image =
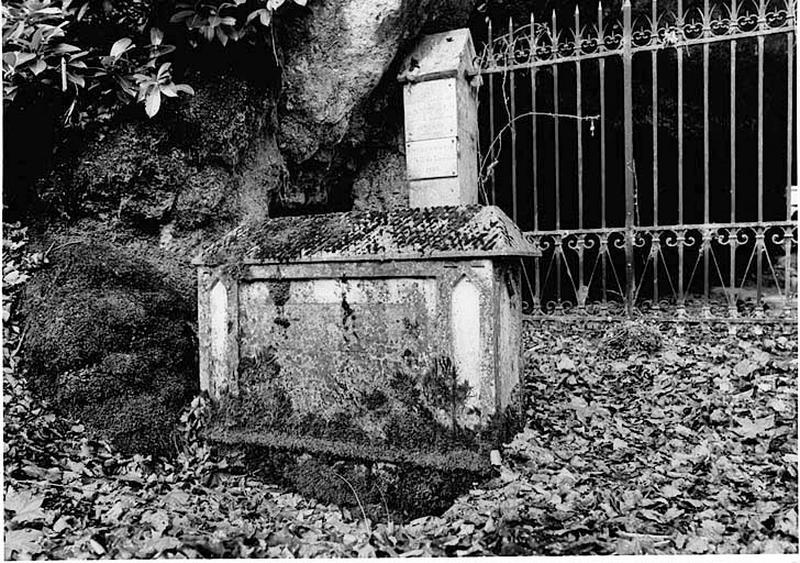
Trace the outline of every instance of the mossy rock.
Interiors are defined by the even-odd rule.
[[[267,134],[266,127],[274,101],[272,92],[262,85],[255,85],[231,75],[209,77],[193,73],[185,79],[196,87],[196,95],[178,100],[167,106],[152,120],[135,119],[124,117],[110,129],[88,131],[84,137],[61,147],[56,155],[53,170],[36,185],[39,198],[53,209],[72,218],[91,217],[115,217],[127,225],[148,233],[156,233],[159,227],[175,220],[181,229],[198,229],[213,220],[220,222],[231,218],[241,167],[252,167],[252,163],[244,162],[254,141]],[[279,168],[273,171],[278,176],[283,171]]]
[[[51,253],[49,266],[37,273],[29,283],[22,306],[27,322],[25,353],[30,381],[35,392],[48,399],[65,414],[81,419],[93,435],[110,440],[126,452],[165,453],[169,445],[169,432],[186,400],[196,392],[196,347],[190,326],[194,308],[164,282],[162,275],[150,264],[122,249],[99,243],[67,244]]]

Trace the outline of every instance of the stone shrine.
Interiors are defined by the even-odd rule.
[[[536,254],[516,225],[498,207],[477,205],[477,143],[472,41],[466,29],[424,38],[402,70],[406,101],[415,100],[405,115],[410,206],[387,211],[350,212],[266,219],[241,225],[197,257],[201,387],[215,400],[214,436],[223,442],[259,445],[353,460],[479,471],[489,466],[489,452],[514,427],[516,393],[520,388],[521,258]],[[432,115],[428,123],[408,111]]]

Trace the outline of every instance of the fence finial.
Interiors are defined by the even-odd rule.
[[[605,41],[604,40],[603,14],[602,0],[599,0],[597,9],[598,29],[598,38],[601,49]]]

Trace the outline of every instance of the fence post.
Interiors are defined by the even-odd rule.
[[[626,286],[625,305],[628,316],[632,314],[635,286],[634,261],[634,183],[633,132],[632,79],[632,35],[631,4],[630,0],[623,0],[623,51],[624,109],[625,188],[625,200],[626,206],[625,221],[626,235],[625,240]]]

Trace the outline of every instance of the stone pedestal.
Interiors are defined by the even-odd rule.
[[[469,30],[460,29],[424,37],[405,62],[398,78],[404,85],[405,143],[410,206],[419,208],[452,205],[469,205],[478,203],[478,138],[477,97],[480,78],[475,67],[475,52]]]

